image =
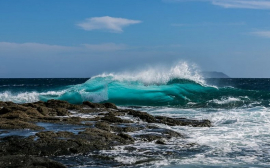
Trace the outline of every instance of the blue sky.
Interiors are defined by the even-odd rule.
[[[134,0],[21,0],[0,0],[0,77],[88,77],[105,72],[114,72],[134,69],[138,69],[157,64],[170,65],[180,61],[195,63],[204,71],[221,71],[232,77],[270,77],[270,0]]]

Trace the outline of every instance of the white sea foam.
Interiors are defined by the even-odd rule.
[[[186,62],[179,62],[178,64],[172,67],[168,68],[159,66],[160,67],[150,67],[150,68],[139,71],[134,72],[114,73],[108,73],[110,74],[105,73],[97,76],[92,77],[94,78],[101,77],[111,77],[115,80],[124,81],[139,81],[144,83],[145,84],[164,84],[168,82],[173,79],[186,79],[194,81],[201,84],[205,84],[205,82],[203,78],[200,74],[198,67],[194,64],[189,64]]]
[[[62,91],[51,91],[39,93],[37,92],[28,92],[16,93],[12,93],[8,91],[7,91],[0,93],[0,100],[3,101],[11,101],[17,103],[24,103],[35,102],[40,100],[40,96],[59,96],[65,93],[66,91],[64,90]]]
[[[270,128],[270,108],[260,107],[253,108],[233,109],[228,110],[222,109],[180,109],[174,108],[152,109],[141,109],[156,115],[163,115],[177,117],[185,117],[199,119],[208,119],[212,121],[214,127],[207,128],[175,126],[171,128],[177,131],[185,133],[188,141],[209,147],[209,149],[203,153],[199,153],[191,157],[190,156],[177,160],[173,160],[179,165],[205,165],[220,166],[220,167],[229,165],[238,167],[240,165],[248,167],[264,166],[269,165],[270,161],[270,141],[269,137],[270,133],[269,126]]]
[[[226,97],[228,98],[223,98],[220,100],[216,99],[208,101],[211,102],[218,104],[228,104],[234,102],[241,101],[241,99],[233,97]]]

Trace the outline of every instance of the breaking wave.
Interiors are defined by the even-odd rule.
[[[184,62],[170,68],[163,68],[159,67],[135,72],[102,74],[91,78],[83,84],[73,85],[44,92],[35,92],[37,91],[28,92],[12,93],[7,91],[0,93],[0,101],[11,101],[19,103],[32,102],[40,100],[45,101],[52,99],[65,100],[71,103],[81,103],[86,100],[94,102],[112,102],[118,105],[139,106],[174,106],[186,108],[195,107],[204,108],[204,107],[223,108],[230,108],[248,106],[269,106],[270,95],[270,91],[250,90],[240,89],[232,87],[219,87],[208,85],[200,74],[195,66],[191,66]]]

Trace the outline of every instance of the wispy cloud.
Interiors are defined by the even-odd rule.
[[[252,32],[249,34],[256,35],[257,36],[266,38],[270,38],[270,31],[254,31],[256,32]]]
[[[29,53],[46,53],[51,52],[55,53],[60,52],[73,52],[71,51],[80,52],[104,52],[113,51],[124,50],[128,49],[128,46],[124,44],[109,43],[99,44],[84,44],[77,46],[70,46],[52,45],[36,43],[16,43],[4,42],[0,42],[0,50],[2,53],[5,52],[9,53],[12,52],[22,53],[20,52]]]
[[[123,50],[128,49],[127,45],[123,44],[107,43],[103,44],[83,44],[84,47],[91,50],[98,51],[112,51]]]
[[[211,2],[215,5],[221,6],[225,8],[240,8],[257,9],[270,9],[270,1],[262,0],[215,0]]]
[[[78,26],[85,30],[89,31],[99,29],[104,30],[108,30],[111,32],[122,32],[124,27],[135,24],[141,23],[141,21],[139,20],[134,20],[122,18],[118,18],[107,16],[103,16],[105,17],[95,17],[89,18],[82,22],[77,24],[77,26]]]
[[[195,1],[210,2],[214,5],[217,5],[226,8],[238,8],[255,9],[270,9],[270,1],[268,0],[162,0],[165,2],[182,2]]]
[[[74,47],[70,47],[57,45],[53,45],[37,43],[16,43],[4,42],[0,42],[0,51],[16,51],[37,52],[35,51],[39,52],[60,51],[66,51],[74,49]]]

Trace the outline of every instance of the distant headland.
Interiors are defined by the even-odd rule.
[[[203,76],[203,77],[208,78],[230,78],[230,77],[222,72],[210,71],[205,71],[201,73]]]

